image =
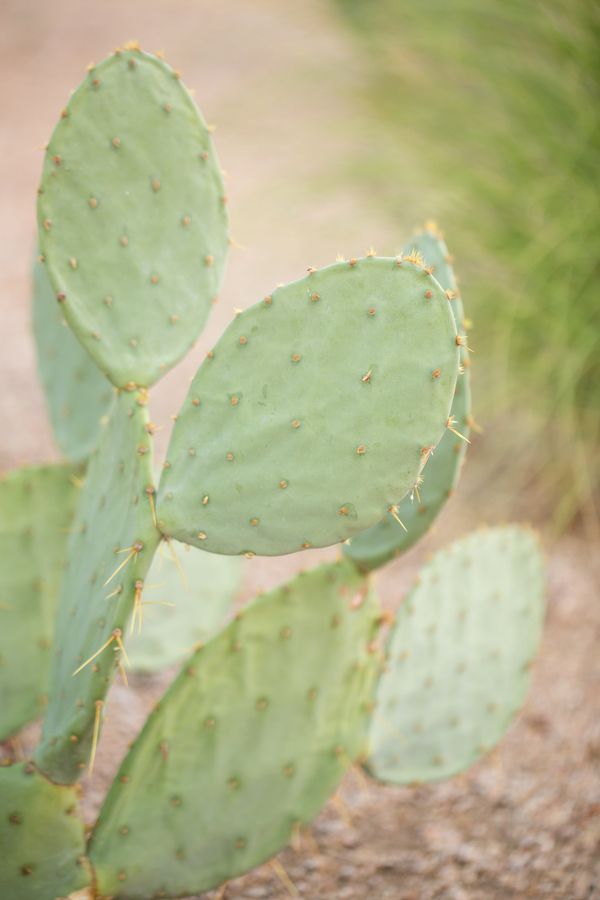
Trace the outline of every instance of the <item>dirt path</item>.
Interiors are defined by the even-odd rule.
[[[378,137],[356,111],[362,72],[325,3],[282,0],[217,3],[200,0],[106,0],[101,5],[60,0],[48,5],[32,0],[4,0],[0,9],[0,156],[2,163],[0,218],[0,300],[3,344],[0,356],[0,470],[55,457],[37,380],[29,333],[28,272],[35,239],[34,199],[43,145],[70,89],[81,79],[86,64],[133,36],[150,49],[164,48],[196,92],[208,120],[218,122],[217,145],[228,179],[233,232],[246,249],[233,251],[225,289],[208,328],[192,354],[152,392],[153,418],[166,426],[161,442],[164,448],[171,414],[178,408],[190,377],[236,307],[246,307],[278,283],[300,276],[307,266],[330,262],[338,252],[356,256],[371,245],[390,252],[413,216],[402,209],[395,228],[341,171],[349,171],[354,147],[376,149]],[[300,852],[289,849],[280,857],[300,896],[308,898],[395,898],[583,898],[600,898],[600,600],[587,546],[565,540],[552,555],[549,616],[543,650],[535,672],[535,686],[526,710],[499,750],[465,777],[446,784],[412,790],[383,788],[349,774],[339,797],[318,820]],[[159,678],[112,691],[110,717],[92,785],[86,786],[88,811],[96,807],[122,752],[165,682]],[[247,566],[246,597],[331,554],[317,552],[278,560],[255,560]],[[456,502],[426,546],[432,547],[467,529],[481,509],[467,478],[462,503]],[[284,897],[290,894],[268,865],[227,887],[226,898]],[[406,564],[388,568],[380,578],[383,601],[395,606],[418,559],[413,555]]]

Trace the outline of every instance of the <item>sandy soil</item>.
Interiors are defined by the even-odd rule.
[[[56,457],[36,377],[29,327],[29,267],[35,240],[34,201],[42,148],[70,89],[78,82],[87,63],[134,36],[150,49],[164,48],[193,88],[209,121],[218,122],[217,145],[228,179],[233,232],[244,248],[233,251],[223,295],[193,353],[152,392],[153,419],[164,426],[160,446],[164,449],[170,421],[200,360],[238,307],[248,306],[278,283],[300,276],[307,266],[330,262],[338,252],[356,256],[372,245],[389,253],[431,199],[407,186],[407,204],[393,224],[380,212],[379,197],[366,198],[346,173],[354,156],[376,160],[378,134],[359,110],[362,70],[324,2],[280,0],[210,4],[204,0],[106,0],[101,4],[82,4],[76,0],[2,0],[0,7],[0,156],[2,163],[0,218],[0,296],[3,342],[0,357],[0,470]],[[221,898],[286,897],[295,891],[304,898],[393,898],[397,900],[527,897],[600,898],[600,574],[590,547],[572,537],[555,546],[550,556],[550,589],[547,628],[528,706],[498,751],[467,775],[446,784],[413,789],[383,788],[352,772],[300,848],[286,850],[280,857],[289,883],[269,865],[229,884]],[[121,756],[166,680],[156,677],[113,689],[109,718],[93,782],[85,786],[87,815],[91,817]],[[385,604],[396,606],[422,554],[476,524],[481,516],[493,520],[476,457],[485,452],[487,436],[477,445],[460,494],[422,550],[380,574],[380,591]],[[253,560],[246,565],[245,598],[330,554],[317,551],[276,560]],[[25,751],[35,735],[35,727],[23,736]]]

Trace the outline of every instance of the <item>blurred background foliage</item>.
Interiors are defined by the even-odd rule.
[[[600,207],[598,189],[600,137],[600,4],[595,0],[420,0],[334,0],[341,19],[352,30],[362,52],[367,76],[360,100],[378,119],[377,147],[365,145],[363,155],[348,159],[343,177],[354,175],[404,223],[406,206],[424,216],[439,216],[456,259],[467,306],[474,321],[472,341],[476,356],[475,386],[480,415],[486,426],[484,457],[495,460],[496,472],[485,469],[486,492],[491,482],[515,492],[558,532],[578,522],[598,535],[598,499],[600,491]]]

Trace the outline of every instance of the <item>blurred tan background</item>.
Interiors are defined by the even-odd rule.
[[[276,283],[300,277],[307,267],[330,263],[337,254],[360,255],[373,245],[381,254],[393,254],[422,217],[451,218],[454,200],[452,188],[440,192],[425,176],[416,144],[390,129],[369,99],[374,50],[360,48],[333,2],[279,0],[209,2],[202,0],[104,0],[102,4],[69,0],[0,0],[0,297],[2,345],[0,352],[0,471],[56,457],[37,377],[30,331],[29,270],[35,244],[35,195],[45,143],[68,94],[82,78],[87,65],[134,37],[148,50],[164,49],[168,60],[181,71],[208,121],[216,125],[215,144],[225,171],[232,230],[238,243],[231,252],[224,289],[207,328],[193,352],[151,392],[153,419],[163,427],[158,444],[165,450],[171,415],[177,411],[197,366],[237,308],[245,308],[269,292]],[[600,897],[600,692],[597,548],[578,529],[548,546],[550,553],[550,599],[546,635],[527,708],[498,751],[467,775],[447,784],[411,789],[378,788],[351,774],[337,799],[323,814],[300,852],[288,850],[280,857],[299,895],[308,898],[404,898]],[[482,521],[525,515],[545,519],[522,486],[530,475],[514,479],[482,391],[477,395],[487,432],[475,442],[460,491],[420,550],[387,568],[378,581],[385,604],[395,606],[425,553]],[[125,747],[166,682],[158,678],[137,680],[130,691],[115,685],[110,718],[93,782],[85,786],[91,814]],[[336,552],[331,550],[248,563],[244,597]],[[285,897],[291,893],[268,865],[227,887],[226,898]],[[510,419],[501,419],[504,447],[510,446]],[[473,378],[486,365],[477,352]]]

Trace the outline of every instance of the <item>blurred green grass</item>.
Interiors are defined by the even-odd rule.
[[[474,375],[487,420],[495,419],[493,448],[498,466],[508,470],[507,480],[537,504],[539,514],[559,532],[582,518],[598,533],[598,499],[600,492],[600,229],[599,174],[600,128],[600,4],[591,0],[501,0],[420,0],[335,0],[342,22],[351,26],[362,49],[368,78],[363,99],[390,137],[376,146],[377,164],[360,165],[354,173],[392,209],[405,210],[407,199],[427,216],[439,211],[475,323],[473,340],[479,364]]]

